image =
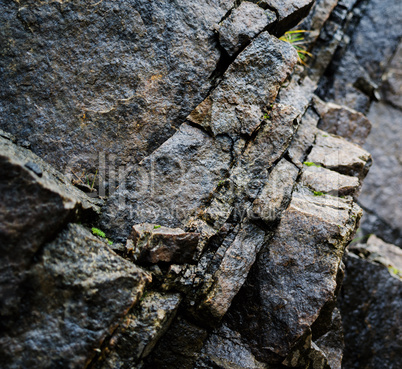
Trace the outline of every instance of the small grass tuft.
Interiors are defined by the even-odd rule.
[[[107,238],[106,239],[106,234],[101,230],[97,228],[93,227],[92,226],[91,230],[94,235],[103,238],[109,245],[113,245],[113,242]]]
[[[304,65],[306,65],[305,61],[307,57],[314,57],[311,53],[306,50],[306,46],[305,46],[307,43],[304,38],[303,34],[310,31],[306,30],[292,30],[294,31],[289,31],[284,34],[284,35],[280,37],[280,40],[290,43],[296,50],[298,54],[298,58],[300,63]]]
[[[313,167],[311,166],[317,167],[321,167],[321,165],[319,165],[313,162],[304,162],[303,164],[309,167]]]
[[[155,225],[154,228],[155,229],[161,228],[161,225]]]
[[[322,196],[326,194],[320,191],[313,191],[315,197],[316,196]]]

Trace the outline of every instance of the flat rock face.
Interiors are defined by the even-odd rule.
[[[316,143],[311,152],[307,158],[307,162],[314,163],[343,174],[364,178],[366,175],[371,164],[371,155],[360,147],[335,136],[330,135],[323,131],[320,131],[316,137]]]
[[[364,144],[371,129],[371,124],[368,118],[362,113],[346,107],[331,103],[325,103],[315,96],[314,102],[314,106],[319,114],[321,119],[318,124],[318,128],[328,132],[345,138],[352,142],[360,145]]]
[[[265,29],[276,20],[276,16],[274,12],[269,10],[265,10],[253,3],[247,1],[243,1],[240,6],[232,11],[229,17],[222,22],[219,28],[219,39],[221,45],[231,57],[243,46],[247,45],[250,41],[253,38]]]
[[[261,124],[270,104],[274,102],[280,86],[290,74],[297,60],[295,50],[289,44],[279,40],[264,31],[236,59],[226,72],[221,83],[189,116],[189,120],[211,131],[214,135],[226,133],[235,138],[240,134],[251,135]]]
[[[324,306],[333,300],[337,285],[337,278],[344,249],[351,237],[362,210],[356,209],[351,200],[327,196],[315,196],[310,192],[301,189],[293,194],[292,201],[282,217],[279,227],[270,243],[262,249],[248,282],[238,296],[233,310],[229,314],[229,321],[232,327],[236,327],[250,346],[257,359],[273,363],[283,361],[303,336],[308,333],[309,328],[318,317]],[[354,215],[350,218],[350,211]]]
[[[102,227],[109,230],[119,239],[125,240],[132,224],[139,223],[152,223],[169,227],[177,227],[185,224],[201,205],[205,203],[210,194],[227,172],[231,159],[231,141],[226,137],[213,138],[202,131],[187,124],[183,124],[178,132],[125,176],[119,188],[109,200],[102,215]]]
[[[340,174],[336,172],[322,167],[312,166],[305,166],[302,173],[301,182],[306,186],[312,189],[313,191],[325,193],[336,196],[340,196],[355,195],[360,187],[360,183],[358,178]],[[307,162],[308,164],[312,163]]]
[[[233,331],[224,324],[211,335],[210,335],[201,352],[200,357],[195,364],[194,369],[206,369],[217,366],[224,369],[240,368],[257,369],[268,369],[268,365],[257,361],[246,345],[242,342],[241,335],[237,332]]]
[[[160,338],[166,331],[175,315],[181,300],[180,294],[171,294],[165,293],[151,292],[145,294],[139,305],[131,313],[126,315],[123,322],[119,328],[115,331],[111,340],[112,344],[109,349],[113,352],[107,356],[106,360],[97,362],[96,368],[106,369],[113,368],[129,368],[138,363],[141,358],[145,358],[152,350]]]
[[[401,326],[402,316],[401,310],[402,302],[402,280],[390,274],[386,267],[362,259],[355,256],[349,255],[346,264],[347,268],[340,298],[340,309],[342,314],[345,333],[345,349],[343,363],[345,368],[357,369],[362,367],[370,369],[372,368],[397,369],[400,365],[402,358],[402,330]]]
[[[178,127],[195,106],[205,98],[211,86],[210,78],[217,65],[220,56],[213,30],[235,2],[230,0],[171,2],[164,3],[140,0],[131,0],[120,3],[110,0],[90,3],[81,0],[60,2],[25,0],[19,3],[6,1],[0,2],[2,31],[1,36],[1,67],[3,71],[1,82],[0,103],[4,118],[0,123],[0,127],[31,143],[33,151],[60,170],[68,166],[77,169],[80,165],[87,171],[95,172],[99,152],[115,155],[117,164],[137,161],[151,152],[174,133],[174,127]]]
[[[372,132],[366,143],[365,148],[371,152],[373,156],[373,168],[365,184],[362,188],[362,194],[360,200],[362,205],[368,212],[370,216],[363,218],[363,227],[367,233],[375,233],[383,238],[387,241],[402,246],[402,229],[401,225],[402,213],[402,196],[399,191],[402,185],[402,145],[400,139],[402,132],[402,113],[397,109],[383,102],[373,103],[368,116],[373,125]],[[369,219],[372,213],[374,219]],[[379,179],[387,179],[384,181]]]
[[[1,354],[3,368],[40,368],[71,368],[84,367],[94,355],[108,333],[109,335],[119,323],[119,319],[138,301],[147,282],[151,280],[150,275],[111,251],[106,245],[81,226],[70,224],[55,240],[45,246],[42,253],[29,272],[29,278],[24,286],[25,290],[24,309],[16,320],[2,321]]]
[[[152,224],[141,224],[133,226],[126,248],[133,247],[132,254],[136,261],[144,263],[155,263],[162,262],[179,264],[193,261],[193,256],[198,244],[199,234],[195,233],[186,232],[178,228],[173,229]]]
[[[32,263],[33,257],[43,243],[53,237],[67,222],[75,219],[78,220],[84,216],[89,218],[97,215],[100,211],[99,206],[102,202],[88,197],[82,192],[72,186],[66,178],[34,154],[28,150],[17,146],[7,139],[0,137],[0,191],[1,197],[0,218],[0,279],[1,313],[5,316],[17,312],[21,297],[17,287],[25,278],[24,270]]]

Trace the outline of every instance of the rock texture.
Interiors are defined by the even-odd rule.
[[[104,339],[119,323],[119,319],[124,316],[141,295],[147,282],[151,280],[148,274],[111,251],[105,244],[79,225],[69,225],[55,240],[45,245],[41,254],[29,271],[29,276],[24,287],[25,294],[20,315],[13,319],[2,319],[1,353],[3,368],[35,367],[40,368],[85,367],[93,357]]]
[[[17,146],[8,139],[0,137],[0,191],[1,195],[0,220],[0,287],[1,315],[5,316],[17,314],[23,293],[20,289],[20,285],[26,278],[26,271],[32,263],[34,257],[44,242],[53,238],[62,227],[70,221],[94,218],[99,214],[102,201],[91,199],[71,185],[67,179],[48,164],[28,150]]]
[[[77,1],[57,2],[47,1],[40,3],[31,0],[16,2],[4,0],[0,4],[2,30],[1,34],[2,52],[1,106],[3,117],[0,127],[31,143],[33,151],[60,170],[70,169],[95,173],[99,152],[114,155],[117,165],[138,161],[151,152],[171,136],[195,106],[205,98],[211,87],[211,76],[217,68],[221,56],[214,33],[219,22],[234,5],[234,1],[194,1],[183,3],[159,3],[140,0],[132,0],[119,4],[112,0],[97,2]]]
[[[374,98],[398,111],[396,58],[384,64],[377,58],[371,66],[362,49],[346,46],[358,45],[377,16],[374,9],[386,9],[376,0],[231,1],[227,0],[151,2],[142,0],[89,2],[8,2],[0,0],[2,53],[0,107],[4,117],[0,123],[0,184],[5,206],[0,206],[1,274],[0,360],[5,368],[172,369],[248,368],[263,369],[337,369],[353,367],[392,368],[399,362],[400,332],[398,305],[400,277],[397,248],[374,238],[350,248],[355,256],[345,257],[345,250],[357,231],[362,212],[356,201],[372,160],[369,152],[359,146],[367,137],[371,125],[362,112]],[[302,44],[313,56],[300,61],[294,44],[278,39],[294,26],[304,30]],[[380,58],[392,57],[399,31],[388,30],[387,50],[380,51]],[[364,281],[353,275],[356,260],[364,264]],[[344,75],[351,54],[355,61],[349,81]],[[337,308],[345,267],[347,263],[347,281]],[[373,318],[379,315],[387,322],[381,328]],[[66,172],[66,177],[51,168],[50,163]],[[388,65],[381,89],[378,81]],[[360,282],[365,295],[356,293]]]
[[[344,367],[351,368],[375,368],[379,367],[390,368],[397,368],[401,360],[401,349],[402,345],[401,334],[401,326],[402,280],[390,274],[386,267],[378,264],[374,264],[351,254],[347,260],[347,269],[340,301],[340,308],[342,313],[345,333]]]

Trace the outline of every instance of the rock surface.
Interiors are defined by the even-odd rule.
[[[214,136],[226,133],[235,138],[240,134],[251,135],[261,124],[268,106],[274,102],[280,86],[290,74],[296,62],[296,52],[289,44],[275,38],[264,32],[259,36],[239,55],[226,72],[221,83],[189,116],[189,120],[211,131]]]
[[[33,151],[60,170],[68,168],[94,173],[98,162],[98,152],[104,152],[115,157],[117,166],[130,162],[138,162],[169,138],[184,119],[207,95],[211,86],[211,76],[217,68],[221,56],[214,33],[217,25],[234,4],[233,0],[222,0],[160,3],[141,0],[130,0],[121,4],[111,0],[90,3],[81,0],[61,2],[25,0],[19,3],[6,1],[0,2],[2,31],[0,36],[2,47],[1,67],[3,71],[0,100],[4,118],[0,124],[1,128],[31,143]]]
[[[397,30],[380,31],[390,38],[370,66],[363,43],[374,34],[369,26],[379,18],[374,9],[397,13],[395,0],[387,8],[377,0],[218,1],[162,2],[131,0],[122,4],[108,0],[99,3],[23,1],[17,4],[0,1],[3,47],[0,65],[4,73],[0,104],[2,115],[0,138],[12,152],[0,164],[7,179],[9,165],[24,175],[3,182],[18,193],[12,198],[31,199],[30,210],[35,221],[27,234],[8,226],[1,228],[25,241],[35,243],[34,253],[14,247],[12,254],[22,279],[8,285],[9,275],[0,274],[9,290],[8,313],[1,321],[1,360],[8,367],[119,369],[140,368],[193,368],[340,369],[344,349],[342,320],[336,307],[345,268],[344,249],[355,234],[362,213],[355,201],[372,160],[370,154],[358,146],[367,136],[370,125],[362,112],[373,99],[383,99],[371,108],[399,109]],[[355,292],[343,294],[341,306],[346,335],[346,367],[364,367],[358,350],[353,351],[355,327],[363,328],[363,338],[378,313],[393,330],[379,329],[360,347],[374,368],[383,357],[386,369],[398,363],[399,331],[397,304],[385,311],[381,303],[398,304],[400,278],[397,248],[372,237],[367,245],[358,244],[350,248],[368,266],[363,297]],[[302,45],[314,55],[299,63],[294,46],[277,38],[291,27],[304,30]],[[93,196],[109,195],[99,221],[87,215],[97,211],[97,203],[66,183],[70,180]],[[10,142],[31,148],[46,160],[69,171],[67,179],[43,164],[25,149],[25,154]],[[32,193],[32,187],[55,194],[49,201]],[[16,204],[6,209],[5,220],[22,213]],[[70,221],[83,221],[98,237]],[[397,131],[388,149],[397,151]],[[389,274],[370,273],[374,265]],[[352,60],[350,79],[344,77]],[[338,105],[346,97],[349,107]],[[361,311],[350,308],[356,301]],[[313,9],[303,23],[296,24]],[[386,19],[385,27],[395,21]],[[342,76],[334,81],[331,74]],[[385,350],[377,355],[382,344]]]
[[[3,316],[18,314],[18,307],[21,303],[22,296],[19,287],[26,277],[25,272],[32,262],[34,257],[44,242],[49,240],[57,234],[68,221],[80,220],[84,218],[89,219],[98,215],[102,202],[88,197],[70,184],[66,178],[34,154],[28,150],[17,146],[7,139],[0,137],[0,191],[1,195],[0,220],[0,280],[1,312]]]
[[[328,132],[345,138],[357,144],[362,145],[364,144],[371,129],[371,124],[368,118],[361,113],[352,109],[332,103],[325,103],[315,96],[314,103],[314,107],[320,116],[321,119],[318,124],[318,128]]]
[[[25,295],[21,313],[16,319],[2,319],[1,353],[3,368],[26,368],[85,367],[92,358],[106,336],[112,332],[119,323],[119,319],[138,301],[147,282],[150,282],[150,275],[117,255],[108,248],[105,243],[92,235],[82,226],[71,224],[53,241],[45,245],[43,251],[29,271],[29,276],[24,287]]]
[[[249,1],[243,1],[238,8],[233,9],[229,17],[222,22],[219,27],[219,38],[220,44],[231,57],[243,47],[247,45],[253,38],[264,30],[270,25],[276,21],[276,17],[275,13],[269,10],[265,10]]]
[[[132,248],[131,250],[127,250],[137,262],[154,263],[163,262],[179,264],[192,261],[194,253],[197,247],[198,243],[199,234],[186,232],[178,228],[173,229],[152,224],[142,224],[133,226],[126,248]]]
[[[160,338],[166,331],[175,315],[181,301],[180,294],[169,294],[163,293],[149,292],[142,300],[139,306],[132,312],[126,315],[123,322],[117,330],[115,331],[111,340],[111,344],[104,353],[105,359],[100,361],[96,367],[104,369],[115,368],[127,369],[131,368],[150,353]],[[111,351],[110,355],[106,354]]]
[[[372,263],[350,254],[346,264],[347,268],[339,304],[343,319],[345,334],[345,348],[343,364],[345,368],[376,368],[380,367],[394,369],[398,368],[401,361],[402,333],[401,321],[402,291],[402,280],[392,276],[384,266]]]
[[[351,238],[357,222],[362,212],[354,207],[352,201],[328,196],[315,196],[310,192],[301,189],[294,193],[291,203],[283,215],[279,227],[272,240],[260,253],[248,283],[236,299],[235,307],[229,314],[230,326],[239,331],[247,341],[257,359],[270,363],[278,363],[284,360],[302,337],[306,334],[324,306],[334,299],[337,283],[337,276],[344,249]],[[350,218],[350,212],[355,215]]]

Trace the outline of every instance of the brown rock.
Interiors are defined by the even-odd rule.
[[[198,244],[199,234],[186,232],[178,228],[170,228],[152,224],[144,224],[134,225],[126,246],[128,252],[136,260],[140,263],[155,263],[162,262],[179,264],[191,262]]]

